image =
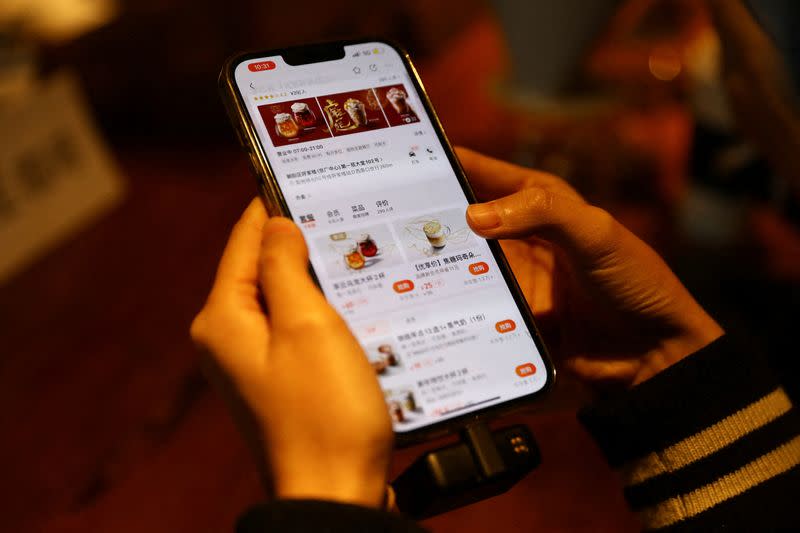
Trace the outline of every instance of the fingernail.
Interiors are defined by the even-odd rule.
[[[500,226],[502,222],[500,217],[493,205],[489,204],[476,204],[468,206],[467,215],[475,228],[487,230],[496,228]]]

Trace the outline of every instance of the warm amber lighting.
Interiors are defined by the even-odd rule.
[[[0,24],[9,24],[16,23],[21,24],[25,32],[47,41],[57,42],[70,40],[110,22],[117,14],[119,7],[117,0],[1,0],[0,5]]]
[[[649,69],[652,75],[657,79],[664,81],[670,81],[676,78],[680,73],[682,69],[682,64],[681,59],[677,52],[671,48],[656,48],[651,53],[648,60]]]

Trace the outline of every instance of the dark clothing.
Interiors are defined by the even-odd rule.
[[[320,501],[302,500],[285,500],[262,504],[251,509],[240,519],[237,528],[237,533],[289,532],[348,533],[423,533],[427,531],[411,520],[399,514],[352,505]]]
[[[726,336],[633,389],[613,398],[607,398],[581,411],[578,416],[600,446],[611,466],[621,471],[626,486],[624,490],[629,505],[638,513],[645,528],[666,531],[770,531],[800,528],[800,515],[796,510],[800,485],[800,415],[761,358],[732,338]]]

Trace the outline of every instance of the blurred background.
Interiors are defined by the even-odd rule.
[[[393,38],[410,50],[450,139],[457,144],[561,175],[657,249],[722,325],[750,338],[769,358],[796,398],[799,380],[792,336],[800,300],[800,131],[795,100],[800,51],[796,29],[800,8],[794,0],[575,0],[514,2],[507,0],[369,2],[362,0],[287,2],[180,0],[5,0],[0,7],[0,347],[0,531],[230,531],[238,513],[263,497],[253,463],[220,402],[201,376],[188,334],[189,322],[204,300],[229,229],[257,190],[216,93],[216,78],[223,59],[238,51],[365,36]],[[558,393],[546,408],[512,417],[531,426],[542,448],[544,464],[509,493],[426,522],[435,531],[637,531],[638,523],[625,506],[619,482],[573,417],[579,401]],[[398,451],[394,469],[399,473],[422,449]]]

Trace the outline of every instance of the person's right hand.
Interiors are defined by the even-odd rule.
[[[552,311],[559,338],[544,338],[556,360],[590,385],[618,385],[629,387],[638,384],[686,356],[705,346],[723,334],[723,330],[698,304],[657,253],[618,222],[606,211],[588,204],[564,181],[554,176],[500,161],[460,148],[456,152],[479,199],[488,202],[469,206],[466,219],[473,231],[486,238],[515,240],[502,242],[512,268],[534,312]],[[555,260],[544,272],[542,266],[548,263],[542,252],[554,254]]]

